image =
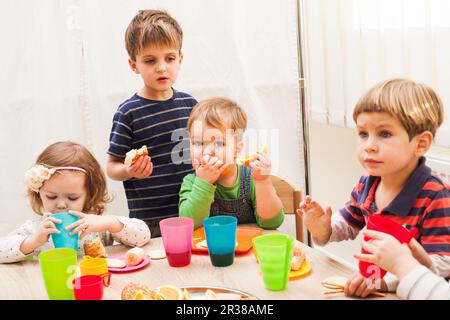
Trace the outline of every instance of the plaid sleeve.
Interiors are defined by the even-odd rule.
[[[439,190],[434,190],[438,192],[425,210],[424,217],[422,221],[422,228],[421,232],[420,243],[429,254],[450,255],[450,193],[449,189],[444,187]],[[436,184],[430,184],[430,187],[436,187]]]
[[[350,199],[345,205],[345,207],[340,209],[339,212],[347,223],[360,230],[365,227],[365,220],[358,201],[361,195],[361,191],[363,188],[367,177],[363,176],[360,179],[356,187],[352,190],[351,194]]]
[[[110,135],[109,144],[108,154],[112,155],[119,158],[124,158],[126,153],[132,149],[133,133],[129,116],[118,109],[115,114],[113,119],[113,123]]]

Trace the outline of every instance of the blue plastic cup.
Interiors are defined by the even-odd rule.
[[[233,264],[234,260],[236,241],[237,218],[232,216],[215,216],[205,219],[203,222],[209,255],[213,266],[222,267],[228,266]]]
[[[56,228],[61,232],[58,234],[51,234],[55,249],[56,248],[71,248],[78,252],[78,242],[79,234],[69,235],[74,229],[66,230],[66,227],[79,220],[79,218],[67,212],[62,213],[51,214],[51,217],[58,219],[63,222],[59,224],[55,223]]]

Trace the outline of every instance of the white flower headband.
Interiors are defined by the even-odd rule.
[[[36,165],[26,171],[25,176],[25,180],[28,187],[33,191],[37,193],[45,181],[49,179],[56,171],[65,170],[74,170],[83,172],[88,173],[84,169],[77,167],[58,167],[48,168],[43,165]]]

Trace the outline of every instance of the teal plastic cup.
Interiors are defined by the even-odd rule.
[[[38,256],[43,277],[48,296],[50,300],[74,300],[73,280],[76,278],[77,262],[77,252],[70,248],[58,248],[41,252]]]
[[[213,266],[222,267],[232,265],[234,261],[236,242],[237,218],[232,216],[216,216],[205,219],[203,222],[209,255]]]
[[[293,254],[294,239],[286,234],[268,234],[260,236],[254,239],[254,244],[256,248],[258,260],[261,268],[265,289],[273,291],[281,291],[285,289],[289,280],[290,267]]]
[[[51,234],[53,242],[55,248],[73,248],[77,253],[78,249],[78,242],[79,234],[69,235],[75,229],[67,230],[66,231],[66,227],[79,220],[79,218],[67,212],[62,213],[51,214],[51,217],[58,219],[63,222],[59,224],[55,222],[55,227],[61,232],[58,234]]]

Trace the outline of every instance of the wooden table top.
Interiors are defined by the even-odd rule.
[[[191,262],[189,266],[179,268],[169,267],[167,259],[159,260],[154,260],[145,268],[131,273],[117,274],[112,274],[110,287],[104,289],[104,299],[113,300],[121,299],[121,290],[128,282],[142,282],[153,288],[166,284],[178,286],[216,286],[237,289],[251,294],[261,299],[309,299],[313,300],[322,299],[351,299],[342,294],[324,295],[323,293],[330,290],[323,287],[320,281],[331,276],[338,276],[349,277],[355,271],[321,252],[298,242],[306,251],[306,258],[312,267],[312,271],[306,276],[290,281],[285,291],[275,292],[266,290],[256,260],[251,251],[245,254],[236,256],[233,265],[221,268],[212,266],[209,256],[205,254],[192,254]],[[14,300],[29,299],[48,299],[38,260],[34,260],[11,264],[0,264],[0,299],[10,299]],[[162,238],[155,238],[142,249],[148,251],[158,249],[163,249]],[[117,245],[106,248],[109,256],[124,253],[130,248],[122,245]],[[387,294],[385,298],[375,297],[369,299],[398,299],[395,294]],[[78,257],[78,263],[83,258]]]

